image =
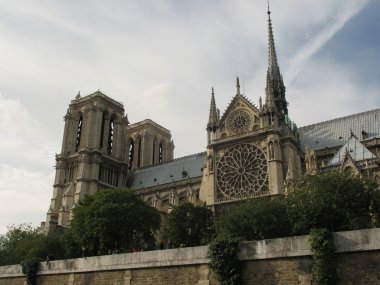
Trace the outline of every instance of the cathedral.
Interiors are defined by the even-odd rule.
[[[112,188],[131,188],[149,204],[162,212],[168,213],[175,206],[187,201],[197,205],[205,205],[214,210],[221,206],[253,197],[285,194],[288,186],[303,175],[329,171],[335,169],[373,179],[380,177],[380,109],[352,115],[299,128],[288,116],[288,103],[286,99],[286,90],[278,63],[270,15],[268,10],[268,65],[264,98],[259,100],[259,106],[254,105],[240,90],[239,78],[236,79],[236,92],[224,113],[220,114],[215,98],[214,90],[211,91],[210,108],[206,130],[207,140],[206,151],[180,158],[173,159],[174,145],[170,130],[149,119],[135,123],[129,122],[122,103],[116,101],[99,91],[83,97],[79,94],[72,100],[64,117],[65,123],[61,153],[56,155],[56,173],[53,192],[45,226],[49,231],[59,227],[68,227],[74,205],[86,195],[91,195],[100,190]]]

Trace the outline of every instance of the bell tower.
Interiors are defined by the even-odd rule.
[[[48,211],[46,224],[47,230],[52,230],[57,226],[68,227],[71,216],[71,211],[75,204],[87,194],[93,194],[100,188],[110,188],[121,187],[126,184],[128,165],[127,157],[123,146],[124,134],[128,121],[122,104],[112,99],[101,92],[98,91],[82,98],[79,93],[71,102],[64,118],[65,123],[61,154],[56,154],[56,174],[53,188],[53,194],[50,207]]]

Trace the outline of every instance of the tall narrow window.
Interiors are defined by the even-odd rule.
[[[160,143],[159,146],[159,161],[160,165],[162,162],[163,154],[163,150],[162,143]]]
[[[141,165],[141,147],[142,145],[141,138],[139,139],[138,152],[138,160],[137,167],[140,167]]]
[[[129,146],[129,165],[128,169],[131,170],[133,162],[134,156],[134,142],[132,139]]]
[[[155,160],[155,147],[156,143],[154,139],[153,144],[152,159],[152,163],[154,166]]]
[[[112,154],[113,143],[114,135],[114,120],[115,119],[111,118],[109,126],[108,143],[108,154]]]
[[[103,146],[104,136],[105,118],[105,114],[103,111],[102,120],[101,128],[100,141],[100,148],[104,147]]]
[[[76,146],[75,151],[78,151],[80,146],[81,135],[83,122],[83,118],[81,114],[78,124],[76,140]]]

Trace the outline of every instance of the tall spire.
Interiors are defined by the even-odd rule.
[[[277,59],[277,55],[275,45],[273,33],[272,24],[270,15],[271,13],[269,7],[269,0],[268,2],[268,12],[267,10],[268,18],[268,37],[269,43],[268,64],[269,62],[268,68],[268,72],[270,68],[271,70],[271,72],[280,73],[279,70]]]
[[[212,87],[211,101],[210,104],[209,120],[207,126],[207,130],[215,132],[216,128],[218,127],[219,119],[218,111],[216,107],[214,92],[214,88]]]
[[[269,1],[268,4],[268,12],[267,10],[268,18],[268,65],[266,85],[266,90],[265,88],[266,96],[266,106],[273,110],[279,115],[279,119],[282,121],[288,113],[286,100],[285,95],[286,88],[285,88],[280,70],[278,63],[273,32],[271,17],[271,13],[269,7]]]

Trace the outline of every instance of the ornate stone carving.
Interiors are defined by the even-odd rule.
[[[58,169],[63,168],[65,164],[64,163],[63,161],[57,161],[56,164],[56,168]]]
[[[256,196],[268,190],[268,166],[266,157],[264,151],[254,144],[244,143],[246,144],[236,145],[229,148],[219,157],[218,156],[216,165],[217,169],[217,186],[217,199],[239,199],[247,197]]]
[[[94,107],[98,109],[99,110],[103,111],[105,108],[105,104],[104,104],[98,100],[99,101],[96,101],[93,103]]]
[[[70,108],[68,108],[66,113],[64,117],[65,120],[70,120],[72,118],[72,114]]]
[[[172,190],[169,194],[169,205],[175,206],[178,205],[178,195],[175,190]]]
[[[79,162],[86,162],[86,163],[90,162],[90,159],[88,155],[86,154],[81,154],[79,158]]]
[[[228,127],[230,131],[234,134],[240,134],[244,132],[248,132],[249,131],[249,127],[251,123],[251,119],[249,113],[243,110],[236,110],[231,116],[228,121]]]
[[[211,154],[206,158],[208,159],[209,167],[209,171],[212,172],[214,171],[214,164],[213,157]]]

